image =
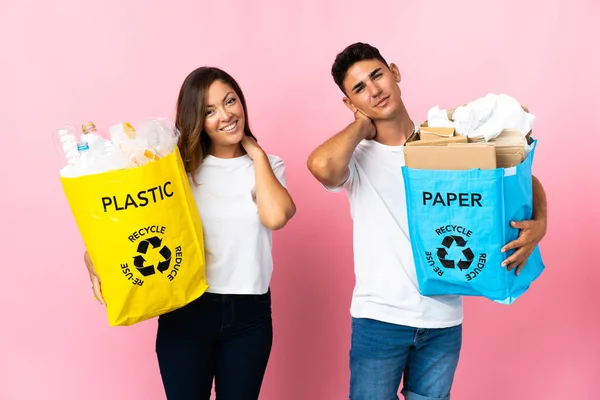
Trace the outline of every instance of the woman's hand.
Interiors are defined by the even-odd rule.
[[[87,251],[84,254],[84,261],[89,274],[90,280],[92,284],[93,293],[96,299],[101,304],[105,306],[106,305],[103,298],[101,288],[101,283],[99,278],[96,272],[91,259]]]

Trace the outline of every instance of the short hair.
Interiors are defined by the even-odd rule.
[[[343,83],[348,70],[356,63],[363,60],[377,59],[386,65],[389,69],[389,66],[387,62],[380,53],[378,49],[368,44],[359,42],[350,45],[337,55],[331,69],[331,73],[335,82],[343,93],[347,94],[343,86]]]

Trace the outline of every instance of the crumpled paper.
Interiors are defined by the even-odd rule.
[[[446,110],[440,110],[438,106],[432,107],[428,113],[428,127],[454,127],[457,133],[471,138],[482,137],[487,141],[494,139],[505,129],[517,130],[525,137],[532,128],[537,116],[523,110],[519,102],[511,96],[504,94],[499,95],[491,93],[454,110],[453,121],[448,120]]]
[[[447,114],[447,110],[442,110],[436,105],[428,111],[428,116],[427,123],[429,127],[450,128],[455,128],[454,122],[449,120]]]

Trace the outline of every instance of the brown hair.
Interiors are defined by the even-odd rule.
[[[249,136],[256,140],[249,127],[247,107],[244,96],[239,85],[229,74],[222,70],[214,67],[200,67],[189,74],[184,81],[180,90],[178,98],[175,124],[180,133],[178,146],[187,172],[191,175],[193,183],[197,185],[196,174],[203,160],[209,153],[211,145],[211,139],[204,129],[204,125],[206,109],[206,98],[208,90],[212,83],[218,80],[232,87],[241,101],[245,116],[245,122],[244,129],[245,135]]]

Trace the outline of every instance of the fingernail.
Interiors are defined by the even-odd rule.
[[[501,251],[501,253],[504,253],[505,252],[505,248],[502,248]]]

